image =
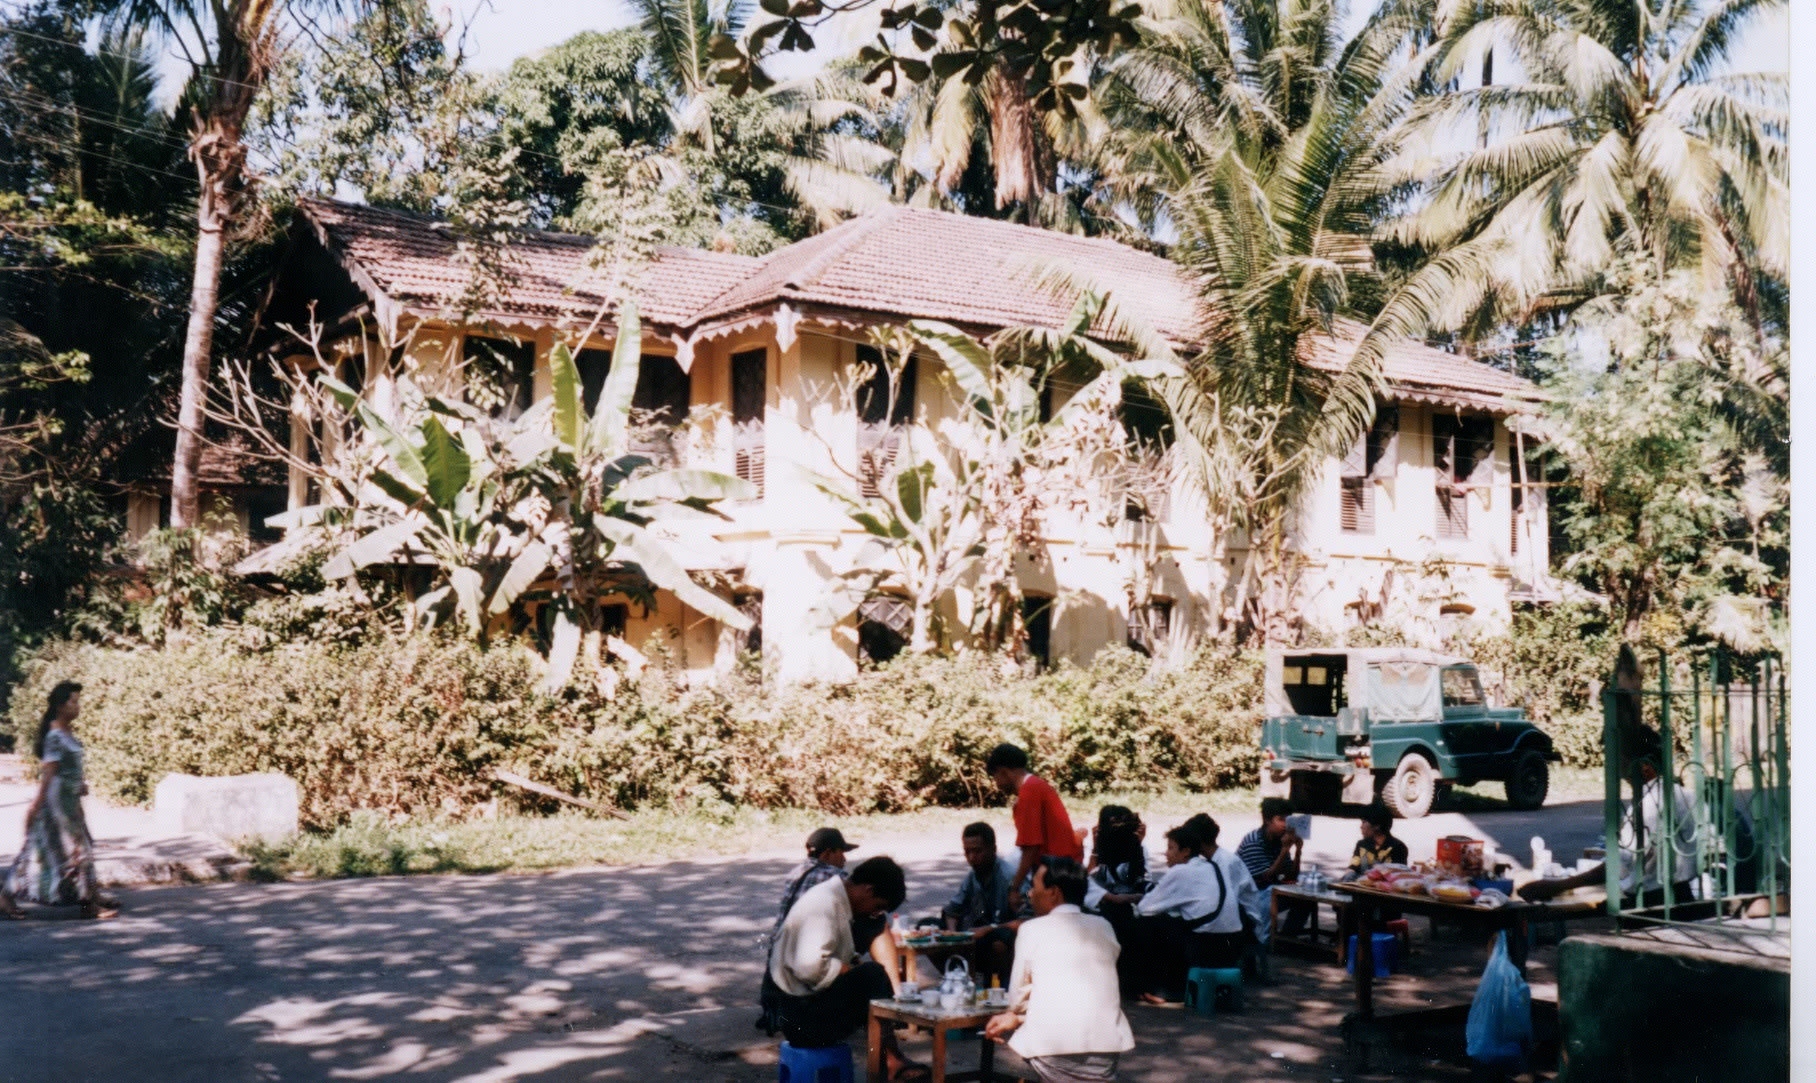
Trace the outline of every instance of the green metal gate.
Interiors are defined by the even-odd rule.
[[[1789,936],[1790,800],[1788,680],[1776,656],[1741,659],[1722,651],[1675,656],[1659,651],[1652,680],[1644,679],[1635,656],[1624,648],[1612,683],[1604,692],[1606,873],[1609,912],[1624,924],[1695,924],[1701,929]],[[1686,899],[1676,873],[1681,866],[1690,871],[1691,897]],[[1649,865],[1656,888],[1651,898],[1638,891]],[[1652,761],[1658,780],[1647,784],[1641,762]],[[1627,781],[1632,800],[1622,801],[1622,780]],[[1675,782],[1675,799],[1666,799],[1665,785]]]

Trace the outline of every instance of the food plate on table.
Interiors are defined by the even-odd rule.
[[[938,943],[948,945],[965,943],[973,939],[971,934],[963,932],[953,932],[951,933],[940,933],[934,938]]]

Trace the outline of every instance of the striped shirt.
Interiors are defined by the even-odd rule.
[[[1271,867],[1281,851],[1281,843],[1277,842],[1270,844],[1266,838],[1263,828],[1257,828],[1244,837],[1236,853],[1252,877],[1258,884]]]

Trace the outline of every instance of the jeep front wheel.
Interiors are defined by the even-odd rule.
[[[1535,749],[1527,749],[1516,761],[1514,769],[1505,782],[1506,797],[1509,805],[1516,810],[1527,811],[1542,807],[1548,793],[1548,763],[1543,753]]]
[[[1433,766],[1425,757],[1417,753],[1410,753],[1401,759],[1397,768],[1383,789],[1382,795],[1385,805],[1397,816],[1404,819],[1422,818],[1430,811],[1435,797],[1437,780]]]

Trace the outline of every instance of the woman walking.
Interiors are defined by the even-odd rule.
[[[23,916],[16,902],[21,899],[49,905],[79,903],[83,918],[113,917],[118,904],[97,892],[92,842],[80,800],[88,791],[84,780],[83,747],[70,728],[80,711],[80,684],[64,681],[53,689],[36,738],[35,751],[40,763],[41,787],[28,810],[25,842],[0,890],[0,916],[17,919]]]

